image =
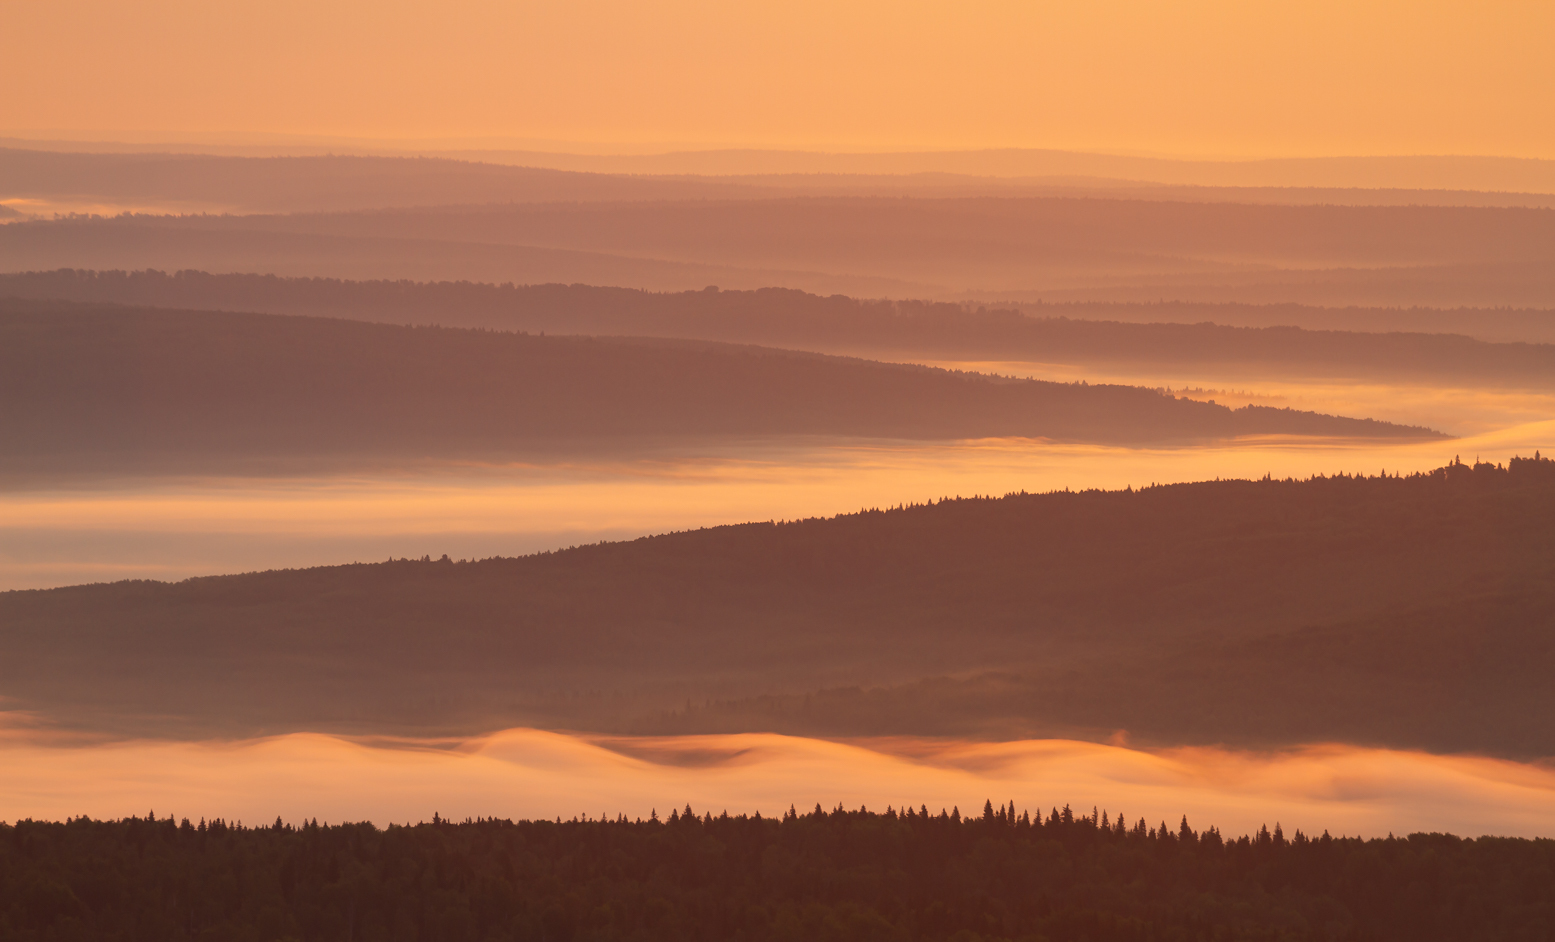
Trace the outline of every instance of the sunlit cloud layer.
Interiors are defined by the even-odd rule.
[[[988,799],[1035,810],[1066,804],[1175,825],[1184,813],[1195,827],[1214,825],[1233,835],[1280,822],[1286,830],[1374,836],[1423,830],[1530,836],[1555,834],[1555,769],[1496,760],[1330,746],[1264,754],[1198,748],[1151,752],[1057,739],[989,744],[902,740],[841,743],[766,734],[616,740],[515,728],[470,742],[353,742],[313,733],[242,742],[70,744],[13,731],[0,745],[0,819],[171,815],[266,822],[371,820],[381,826],[444,817],[542,818],[625,814],[643,818],[689,804],[697,811],[775,814],[796,808],[922,805],[977,813]]]

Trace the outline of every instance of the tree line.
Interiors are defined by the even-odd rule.
[[[987,802],[979,815],[906,808],[794,811],[775,817],[682,810],[630,821],[622,815],[522,821],[483,819],[376,828],[372,823],[248,825],[156,817],[0,824],[0,937],[21,942],[64,940],[513,940],[657,939],[692,940],[1143,940],[1234,939],[1414,940],[1549,939],[1555,936],[1555,841],[1425,834],[1370,839],[1269,831],[1227,839],[1212,827],[1196,832],[1184,817],[1175,827],[1098,811],[1052,810],[1045,816]]]

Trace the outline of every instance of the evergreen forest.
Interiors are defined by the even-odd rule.
[[[612,940],[870,942],[877,940],[1160,942],[1171,940],[1399,940],[1403,942],[1555,939],[1555,841],[1424,834],[1365,840],[1267,829],[1242,837],[1106,813],[1052,809],[1046,816],[989,804],[977,815],[920,809],[822,810],[771,817],[676,810],[663,819],[472,820],[376,828],[372,823],[251,826],[163,817],[0,824],[0,936],[13,942],[231,940],[235,942],[456,942]]]

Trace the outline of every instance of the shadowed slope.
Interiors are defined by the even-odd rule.
[[[1133,387],[1034,382],[767,349],[667,341],[610,340],[379,325],[317,318],[91,307],[14,301],[0,303],[0,420],[10,463],[106,468],[123,459],[313,456],[500,457],[587,443],[620,447],[684,436],[826,435],[931,439],[1018,436],[1109,442],[1190,440],[1252,434],[1295,434],[1413,438],[1437,435],[1424,429],[1260,407],[1233,410]]]
[[[827,734],[1094,735],[1125,728],[1144,742],[1276,744],[1330,740],[1519,756],[1555,754],[1549,717],[1555,698],[1555,461],[1519,459],[1508,467],[1455,465],[1418,477],[1209,482],[1129,491],[1013,495],[782,524],[754,523],[484,562],[407,561],[197,579],[175,584],[139,582],[0,594],[0,693],[48,721],[138,733],[247,733],[310,729],[408,731],[493,729],[522,723],[639,731],[777,730]],[[852,684],[880,689],[793,697]],[[715,697],[727,703],[670,713]]]
[[[1427,331],[1475,332],[1476,328],[1555,340],[1555,311],[1318,309],[1293,306],[1044,304],[1024,311],[975,309],[943,302],[861,300],[838,296],[822,297],[791,289],[662,293],[574,284],[512,285],[370,281],[157,271],[65,271],[0,274],[0,296],[341,317],[370,321],[580,334],[678,337],[891,357],[1235,368],[1275,375],[1378,377],[1545,387],[1555,384],[1555,345],[1489,344],[1461,336],[1428,335]],[[1330,329],[1319,331],[1294,329],[1309,320]]]

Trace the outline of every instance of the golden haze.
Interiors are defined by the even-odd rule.
[[[1228,0],[962,3],[890,2],[731,4],[686,0],[645,4],[623,0],[415,3],[354,0],[250,2],[63,0],[11,5],[4,22],[13,41],[0,61],[0,129],[162,132],[167,139],[217,140],[234,132],[441,141],[467,147],[514,139],[626,144],[854,148],[1054,147],[1210,155],[1309,156],[1327,154],[1448,153],[1555,158],[1554,6],[1517,0],[1472,5],[1394,0],[1240,3]]]
[[[0,737],[0,759],[16,771],[0,783],[0,818],[122,817],[147,810],[266,823],[278,814],[288,820],[371,820],[380,826],[428,819],[434,810],[456,820],[469,816],[541,818],[624,813],[644,817],[689,803],[698,811],[782,813],[792,804],[873,808],[909,803],[974,811],[990,798],[1036,811],[1080,796],[1151,824],[1185,814],[1197,827],[1215,825],[1232,836],[1279,822],[1287,829],[1371,836],[1425,830],[1522,835],[1542,834],[1555,785],[1555,771],[1506,761],[1337,745],[1317,745],[1267,754],[1205,748],[1150,751],[1062,739],[983,743],[909,739],[838,742],[765,734],[622,740],[513,728],[470,741],[354,741],[311,733],[227,743],[135,741],[76,748],[50,737],[44,745],[20,729]]]

